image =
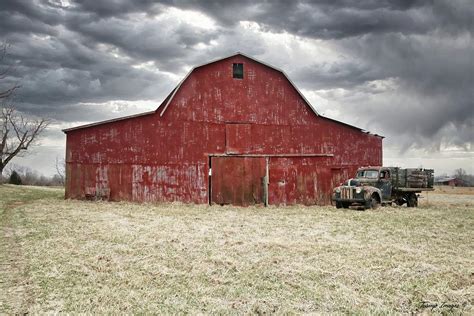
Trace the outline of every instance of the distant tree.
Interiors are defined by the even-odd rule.
[[[66,164],[64,159],[59,159],[61,158],[56,157],[56,164],[55,162],[56,173],[53,178],[54,182],[59,182],[60,185],[64,185],[65,183],[65,174]]]
[[[467,175],[466,171],[463,168],[459,168],[455,170],[455,172],[454,176],[457,178],[458,178],[462,180],[466,180],[465,179]]]
[[[41,176],[37,171],[32,169],[28,167],[21,167],[23,168],[19,170],[20,175],[22,176],[23,184],[28,185],[38,185]]]
[[[10,184],[18,185],[22,185],[22,181],[20,175],[15,171],[13,171],[10,176],[9,181]]]
[[[55,186],[64,186],[64,178],[60,177],[58,174],[54,174],[50,181],[50,185]]]
[[[470,174],[468,174],[467,176],[466,174],[466,179],[464,180],[467,187],[468,186],[474,186],[474,175]]]

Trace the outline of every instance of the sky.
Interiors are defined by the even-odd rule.
[[[24,157],[15,159],[13,163],[33,168],[46,175],[54,175],[56,157],[64,158],[65,136],[61,129],[117,117],[154,110],[192,67],[239,51],[283,70],[321,115],[345,122],[384,136],[384,165],[434,168],[437,175],[451,174],[459,167],[474,175],[474,40],[474,0],[424,1],[397,0],[245,1],[226,1],[76,0],[0,0],[0,40],[9,44],[8,56],[0,62],[1,69],[9,69],[7,76],[0,79],[0,90],[15,84],[22,85],[11,101],[18,110],[28,115],[51,118],[52,123],[39,144]]]

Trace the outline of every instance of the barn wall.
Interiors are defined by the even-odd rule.
[[[187,78],[175,95],[164,114],[160,118],[161,107],[156,113],[71,131],[67,135],[67,180],[66,197],[71,198],[83,198],[89,192],[103,192],[111,200],[155,201],[178,201],[201,203],[207,203],[209,198],[209,155],[272,155],[269,161],[270,180],[269,189],[269,204],[328,204],[332,188],[342,177],[353,174],[358,166],[382,164],[382,138],[363,133],[359,130],[315,115],[295,89],[280,72],[241,56],[236,56],[197,69]],[[244,80],[232,79],[232,66],[233,62],[242,62],[244,66]],[[330,157],[292,157],[299,154],[326,154]],[[291,157],[275,157],[275,155],[291,155]]]

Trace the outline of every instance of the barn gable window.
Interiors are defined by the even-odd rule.
[[[233,63],[233,78],[242,79],[243,79],[243,64],[241,63]]]

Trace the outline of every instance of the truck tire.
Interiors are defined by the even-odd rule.
[[[375,196],[375,193],[372,197],[371,202],[371,208],[373,209],[377,209],[381,205],[380,201],[379,201],[377,196]]]
[[[407,207],[417,207],[418,205],[418,199],[416,194],[415,193],[411,193],[407,198]]]
[[[337,209],[339,209],[343,207],[343,203],[339,201],[335,201],[337,202],[335,204]]]
[[[405,202],[403,198],[399,198],[395,200],[395,204],[399,206],[402,206]]]
[[[369,208],[373,209],[377,209],[380,205],[380,202],[378,196],[374,193],[368,201],[366,201],[365,209],[369,209]]]

